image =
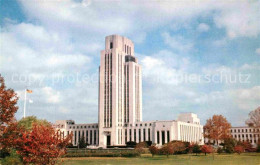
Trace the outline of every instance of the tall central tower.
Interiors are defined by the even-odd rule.
[[[100,147],[114,146],[125,145],[125,139],[123,131],[125,127],[136,122],[142,121],[142,84],[141,67],[138,63],[137,59],[134,55],[134,45],[132,41],[125,37],[117,35],[112,35],[105,38],[105,50],[101,50],[101,55],[99,71],[99,143]]]

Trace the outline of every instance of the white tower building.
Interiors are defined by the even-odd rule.
[[[63,137],[69,134],[74,134],[71,142],[74,146],[78,145],[81,138],[83,138],[90,147],[96,148],[101,147],[105,148],[111,146],[125,146],[127,142],[133,141],[137,143],[145,141],[149,141],[158,145],[161,146],[171,141],[176,140],[193,143],[204,144],[203,132],[203,128],[197,115],[192,113],[180,114],[177,120],[161,121],[142,121],[142,71],[137,59],[134,55],[134,45],[132,41],[124,37],[117,35],[112,35],[105,38],[105,50],[101,51],[101,55],[99,71],[99,92],[98,123],[84,124],[77,124],[72,120],[65,120],[57,121],[55,125],[57,129],[61,129]]]
[[[134,45],[132,41],[124,37],[117,35],[106,36],[105,43],[105,50],[101,51],[101,55],[99,71],[99,140],[100,146],[106,147],[107,146],[124,145],[123,140],[123,127],[127,124],[142,121],[142,86],[141,67],[138,63],[137,59],[134,55]]]

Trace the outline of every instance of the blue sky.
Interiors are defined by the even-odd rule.
[[[20,97],[17,118],[21,119],[23,112],[24,93],[23,91],[26,86],[34,91],[28,97],[34,102],[27,107],[28,115],[34,115],[40,118],[44,118],[52,122],[59,119],[73,119],[78,123],[86,123],[97,122],[98,106],[98,86],[97,81],[100,51],[104,48],[104,39],[106,35],[117,34],[125,36],[134,41],[136,55],[143,68],[143,120],[175,120],[178,114],[184,112],[192,112],[198,114],[203,123],[214,114],[223,114],[235,126],[243,125],[249,112],[260,106],[260,1],[172,1],[159,2],[155,1],[120,1],[66,0],[54,0],[50,1],[42,0],[1,0],[1,39],[0,73],[5,77],[8,87],[14,88]]]

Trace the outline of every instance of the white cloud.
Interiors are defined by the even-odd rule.
[[[216,24],[219,28],[225,28],[226,30],[227,36],[231,39],[238,37],[255,37],[259,35],[260,31],[260,11],[259,13],[260,5],[260,1],[238,1],[236,2],[215,4],[220,8],[220,14],[216,14],[214,20]]]
[[[190,43],[192,42],[186,40],[181,36],[171,36],[169,33],[165,32],[161,34],[163,35],[162,36],[164,40],[165,44],[169,45],[169,46],[175,50],[182,52],[186,52],[191,50],[193,47],[193,43]]]
[[[200,23],[197,28],[198,31],[201,32],[205,32],[209,31],[210,28],[209,25],[208,25],[204,23]]]

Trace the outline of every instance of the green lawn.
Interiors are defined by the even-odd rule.
[[[123,158],[119,157],[113,158],[100,157],[78,158],[66,158],[62,160],[65,161],[61,164],[68,165],[89,165],[87,164],[96,165],[94,164],[101,165],[121,165],[125,164],[134,165],[143,164],[148,165],[152,164],[157,165],[260,165],[260,154],[258,153],[245,153],[240,155],[236,154],[224,154],[220,155],[216,154],[214,156],[214,161],[212,155],[203,156],[202,154],[197,156],[191,155],[172,155],[167,158],[168,157],[162,155],[158,156],[158,155],[153,158],[149,154],[143,155],[141,156],[143,157],[135,158]]]

